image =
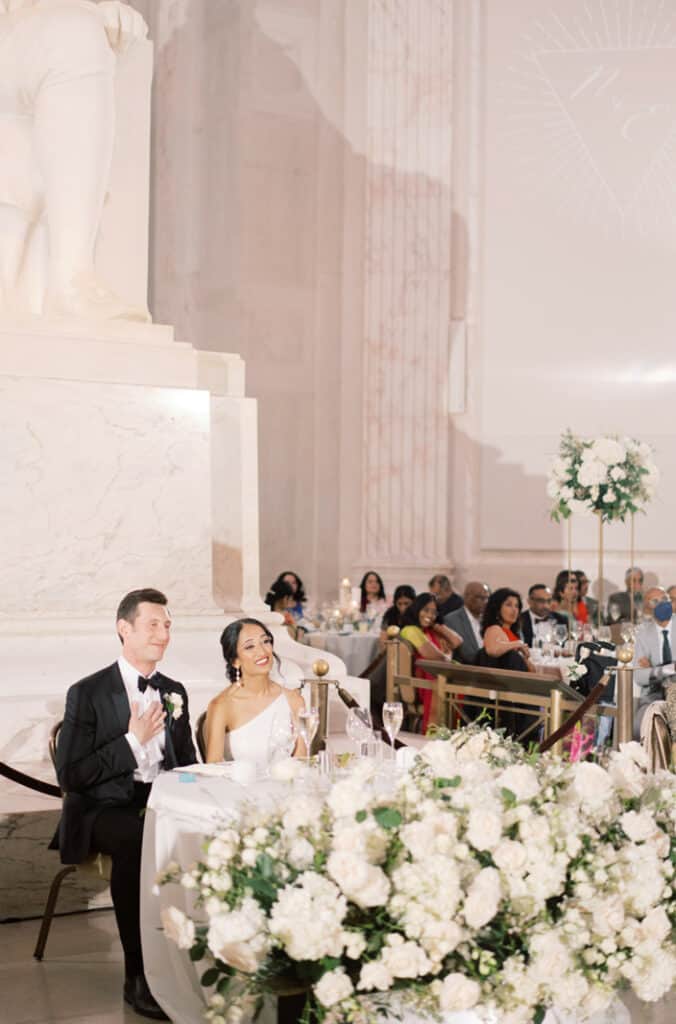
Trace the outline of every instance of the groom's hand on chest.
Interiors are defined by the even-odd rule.
[[[139,702],[131,701],[131,715],[129,720],[128,731],[132,733],[143,746],[155,736],[163,732],[165,727],[166,712],[160,702],[153,702],[143,713],[139,715]]]

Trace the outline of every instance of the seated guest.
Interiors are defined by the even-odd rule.
[[[589,579],[583,571],[577,570],[573,572],[578,582],[578,600],[584,604],[587,610],[587,620],[590,624],[598,622],[598,601],[588,594],[590,583]]]
[[[71,686],[67,694],[64,719],[57,742],[56,765],[59,784],[64,793],[62,817],[52,847],[58,844],[64,864],[79,864],[93,851],[110,855],[112,862],[110,889],[125,960],[124,1000],[140,1015],[160,1020],[168,1019],[152,995],[145,980],[140,933],[140,873],[144,818],[143,814],[153,781],[161,771],[197,762],[191,734],[187,694],[182,684],[157,672],[157,664],[162,658],[170,639],[171,619],[164,594],[149,588],[130,592],[122,600],[117,611],[117,632],[123,649],[118,661]]]
[[[207,762],[220,762],[224,760],[247,760],[266,765],[273,757],[285,755],[305,756],[305,747],[301,739],[293,746],[293,717],[306,706],[299,691],[285,689],[269,677],[275,656],[273,635],[267,627],[254,618],[244,618],[231,623],[224,629],[220,640],[230,685],[209,703],[205,723],[205,735],[207,747]]]
[[[526,644],[532,649],[537,635],[558,624],[567,625],[567,616],[552,610],[552,592],[545,584],[535,583],[528,590],[528,609],[523,612],[520,617],[521,633]]]
[[[637,567],[630,567],[625,574],[625,590],[612,593],[608,599],[608,608],[612,605],[617,606],[618,616],[615,620],[620,622],[631,621],[631,592],[633,588],[634,604],[634,620],[640,620],[643,601],[643,590],[644,578],[643,571]]]
[[[463,595],[463,605],[445,616],[443,622],[462,638],[462,644],[454,653],[454,657],[465,664],[474,664],[477,655],[482,644],[481,621],[485,608],[490,596],[490,589],[486,584],[478,581],[467,582]]]
[[[400,636],[414,647],[414,665],[423,660],[438,661],[446,664],[450,659],[450,653],[461,646],[462,638],[446,626],[437,622],[438,609],[434,596],[428,591],[417,596],[404,614],[404,626]],[[425,732],[429,723],[432,700],[432,690],[422,690],[423,716],[422,731]],[[414,674],[419,679],[434,680],[435,676],[420,668],[415,668]]]
[[[676,613],[676,585],[671,585],[667,590],[668,597],[672,604],[672,608]]]
[[[394,592],[393,603],[386,611],[383,616],[381,624],[381,631],[379,639],[379,646],[381,650],[384,649],[387,638],[387,629],[391,626],[403,627],[403,617],[405,612],[415,599],[416,595],[414,588],[404,584],[396,587]]]
[[[530,648],[517,633],[522,609],[522,602],[519,592],[503,586],[491,594],[485,608],[482,620],[483,653],[479,652],[478,662],[489,667],[501,667],[509,670],[534,671],[530,661]]]
[[[276,612],[282,615],[287,629],[292,637],[295,638],[296,631],[295,626],[295,621],[291,611],[294,601],[294,595],[291,585],[283,580],[277,579],[271,586],[264,598],[264,602],[270,607],[271,611]]]
[[[673,609],[665,591],[661,588],[655,587],[648,590],[645,595],[645,606],[651,608],[651,617],[646,619],[638,626],[635,636],[634,666],[634,683],[640,688],[639,703],[635,724],[635,735],[640,735],[640,725],[648,705],[664,698],[664,686],[674,678],[674,652],[676,648],[676,632],[674,628]]]
[[[387,608],[387,603],[384,585],[380,576],[374,570],[365,573],[360,583],[361,598],[360,603],[360,610],[362,614],[371,619],[380,619]]]
[[[446,575],[440,574],[436,574],[430,580],[428,584],[429,592],[433,594],[438,606],[438,621],[443,622],[444,617],[462,606],[462,598],[453,591],[450,578]]]
[[[577,621],[585,621],[587,620],[578,620],[579,606],[578,581],[576,576],[563,569],[557,576],[551,602],[551,609],[564,617],[566,623],[573,624]],[[582,614],[586,616],[586,609]]]
[[[280,574],[275,582],[285,582],[291,587],[293,599],[293,603],[287,608],[295,620],[303,618],[304,614],[304,605],[307,601],[302,580],[294,571],[285,571]]]

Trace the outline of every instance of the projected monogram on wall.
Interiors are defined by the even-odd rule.
[[[520,52],[510,65],[506,91],[505,139],[521,148],[520,160],[528,186],[539,178],[557,179],[561,201],[587,221],[607,222],[613,212],[623,225],[642,234],[672,232],[676,214],[676,196],[673,186],[676,170],[676,15],[673,5],[647,0],[568,0],[524,27],[520,37]]]

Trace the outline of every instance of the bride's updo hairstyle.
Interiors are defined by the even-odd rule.
[[[267,626],[253,618],[243,618],[233,622],[226,626],[221,635],[220,642],[226,666],[226,675],[231,682],[237,682],[239,678],[238,670],[233,663],[237,655],[238,640],[242,629],[245,625],[252,625],[257,626],[261,629],[274,645],[274,638]],[[281,666],[280,659],[273,650],[273,657],[279,669]]]

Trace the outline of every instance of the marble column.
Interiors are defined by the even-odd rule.
[[[448,565],[448,366],[451,311],[453,55],[453,3],[416,0],[403,4],[394,0],[370,0],[368,14],[365,143],[364,297],[363,302],[364,334],[362,393],[361,397],[363,442],[360,569],[377,566],[393,577],[401,569],[434,570]]]

